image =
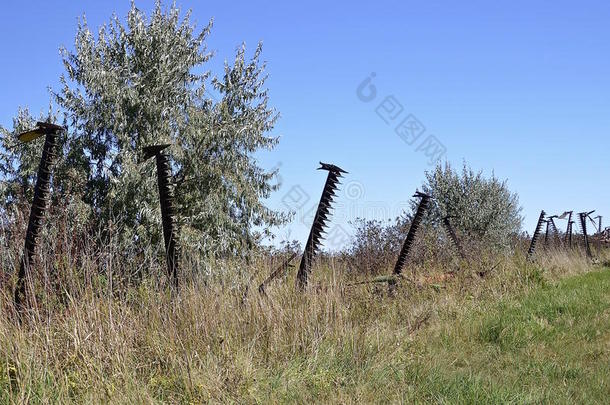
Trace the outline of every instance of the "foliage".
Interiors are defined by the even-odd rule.
[[[536,265],[526,262],[522,251],[508,258],[492,273],[482,279],[467,270],[445,279],[446,266],[430,268],[398,283],[391,295],[384,283],[353,285],[354,277],[340,260],[317,261],[313,288],[305,294],[295,288],[295,269],[290,269],[286,280],[277,279],[262,297],[254,288],[277,266],[272,257],[255,258],[244,273],[244,264],[227,262],[227,271],[205,276],[197,265],[185,262],[184,271],[196,273],[183,284],[178,296],[159,287],[160,261],[125,260],[115,241],[99,243],[95,234],[76,237],[64,231],[44,237],[32,277],[37,300],[20,324],[15,318],[10,282],[0,286],[0,403],[204,403],[287,403],[398,403],[442,402],[447,403],[563,403],[604,402],[608,393],[607,360],[610,323],[610,272],[593,265],[582,252],[547,252]],[[23,248],[21,238],[13,238],[0,228],[1,262],[3,270],[17,262]],[[142,275],[141,283],[128,283],[127,275]],[[157,271],[142,274],[149,267]],[[600,260],[609,253],[600,251]]]
[[[52,91],[53,97],[65,117],[64,122],[68,129],[54,182],[60,194],[76,196],[88,206],[96,223],[121,221],[124,242],[146,244],[160,241],[160,216],[154,162],[141,162],[141,148],[150,144],[171,143],[170,153],[174,172],[176,197],[183,229],[181,237],[201,252],[220,254],[245,254],[256,241],[255,228],[265,230],[284,221],[284,215],[269,209],[261,202],[278,187],[271,181],[277,172],[268,172],[258,166],[254,153],[262,149],[273,149],[279,138],[269,137],[278,116],[268,104],[268,94],[265,85],[265,64],[261,62],[262,46],[258,45],[251,58],[247,58],[245,46],[238,48],[233,64],[225,63],[223,75],[214,77],[205,68],[213,55],[205,47],[212,23],[198,31],[190,21],[190,12],[182,18],[180,9],[174,5],[165,11],[159,0],[149,18],[133,4],[124,22],[116,15],[94,35],[89,29],[85,17],[79,22],[73,50],[61,49],[65,69],[59,89]],[[4,153],[0,162],[6,179],[13,185],[2,191],[5,202],[20,197],[15,187],[33,176],[40,154],[32,144]],[[27,110],[18,112],[12,135],[31,124]]]
[[[422,187],[423,191],[432,196],[430,207],[420,227],[411,251],[409,266],[436,265],[445,264],[457,258],[457,253],[442,223],[442,219],[447,216],[455,230],[466,256],[478,259],[470,262],[471,267],[481,267],[483,272],[491,266],[486,259],[493,259],[493,251],[505,251],[516,246],[521,225],[520,211],[517,194],[509,192],[505,182],[501,182],[494,176],[486,179],[481,172],[475,173],[464,164],[462,172],[458,173],[447,163],[444,167],[439,165],[431,172],[426,172],[426,180]],[[352,270],[374,274],[390,272],[407,234],[420,199],[411,201],[412,211],[405,216],[397,217],[393,222],[387,223],[359,218],[352,223],[354,230],[353,242],[343,254]]]
[[[436,229],[439,238],[446,238],[445,232],[442,228],[442,219],[448,216],[454,228],[469,239],[497,249],[505,249],[509,247],[512,238],[520,232],[522,220],[517,193],[510,192],[505,181],[501,181],[493,175],[489,178],[485,178],[481,171],[475,172],[464,163],[460,173],[453,169],[448,162],[443,165],[439,164],[434,170],[426,173],[426,179],[421,190],[432,197],[432,202],[425,219],[426,226]]]
[[[392,270],[390,266],[393,266],[408,231],[408,226],[411,222],[403,218],[397,217],[392,224],[377,220],[368,220],[361,218],[355,219],[351,224],[354,229],[353,243],[348,247],[344,253],[344,257],[348,262],[352,271],[371,274],[386,274]]]

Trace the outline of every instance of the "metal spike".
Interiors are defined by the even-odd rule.
[[[326,226],[326,222],[329,216],[329,211],[331,207],[332,199],[339,183],[338,178],[344,173],[348,172],[334,165],[320,162],[321,167],[317,170],[326,170],[329,172],[327,178],[314,219],[305,247],[297,275],[297,286],[302,289],[306,287],[314,258],[320,249],[320,243],[322,239],[322,235],[316,231]]]

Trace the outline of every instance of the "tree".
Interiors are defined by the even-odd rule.
[[[261,62],[261,43],[248,60],[243,44],[238,50],[233,64],[226,63],[221,77],[213,77],[204,67],[213,55],[206,50],[205,42],[211,30],[212,22],[198,32],[190,20],[190,12],[180,19],[180,9],[173,5],[166,11],[158,0],[149,18],[132,3],[125,22],[115,16],[94,35],[88,28],[85,17],[79,22],[73,51],[61,49],[65,73],[61,77],[61,88],[52,91],[52,96],[65,117],[68,133],[54,181],[63,193],[74,193],[96,213],[93,219],[101,224],[111,219],[121,219],[125,241],[156,242],[160,240],[160,221],[154,164],[140,161],[142,146],[171,142],[170,151],[175,178],[175,192],[183,229],[181,237],[206,253],[225,254],[245,253],[255,242],[254,226],[264,229],[284,222],[284,215],[267,208],[262,201],[279,186],[271,183],[276,172],[268,172],[259,167],[253,155],[261,149],[273,149],[279,138],[268,136],[279,116],[268,105],[268,93],[265,87],[265,64]],[[11,154],[1,157],[3,167],[35,166],[33,155]],[[82,183],[76,190],[67,186],[80,178]],[[216,102],[210,94],[210,88],[218,95]]]
[[[426,172],[426,180],[422,187],[423,192],[432,196],[432,203],[426,218],[427,225],[432,227],[440,233],[444,232],[441,227],[442,218],[449,216],[454,227],[469,236],[494,248],[508,248],[511,237],[520,231],[522,222],[521,211],[517,194],[510,191],[507,186],[506,181],[501,181],[493,175],[489,178],[485,178],[481,172],[475,172],[464,163],[461,173],[454,170],[448,162],[443,165],[439,164],[432,172]]]

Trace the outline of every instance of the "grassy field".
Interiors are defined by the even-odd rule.
[[[583,275],[570,277],[555,284],[545,284],[525,294],[503,300],[487,308],[469,313],[436,327],[430,338],[422,342],[422,357],[415,361],[415,368],[423,372],[419,377],[404,378],[417,387],[413,395],[407,393],[406,397],[442,402],[495,403],[607,403],[610,392],[610,270],[606,268]]]
[[[559,255],[534,266],[512,257],[483,280],[467,272],[449,279],[414,277],[400,285],[393,295],[380,285],[346,286],[350,279],[331,263],[315,280],[329,287],[302,295],[295,291],[292,280],[269,287],[267,299],[253,292],[242,302],[243,290],[235,285],[194,283],[184,288],[178,298],[144,284],[117,298],[91,286],[68,298],[61,310],[46,311],[43,303],[22,327],[4,317],[0,320],[0,403],[39,402],[188,403],[211,402],[267,403],[288,402],[378,403],[395,402],[478,403],[607,403],[610,387],[610,269],[589,264],[581,257]],[[10,313],[8,294],[2,300],[2,313]]]

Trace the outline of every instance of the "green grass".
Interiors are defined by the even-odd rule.
[[[295,358],[260,375],[251,393],[262,402],[267,398],[282,402],[296,401],[377,402],[495,403],[607,403],[610,393],[610,270],[606,269],[566,279],[554,284],[542,283],[527,294],[487,305],[481,305],[478,310],[462,312],[454,319],[437,319],[434,326],[412,338],[403,337],[404,343],[393,348],[376,348],[365,340],[347,347],[323,346],[315,359]]]
[[[554,255],[534,266],[517,257],[500,266],[486,279],[464,272],[451,279],[399,284],[392,295],[378,285],[344,287],[353,277],[323,279],[341,273],[319,268],[320,283],[330,287],[301,294],[290,280],[273,284],[266,298],[252,293],[244,302],[242,289],[197,282],[185,286],[178,298],[145,283],[120,295],[108,294],[97,286],[75,291],[63,305],[41,299],[41,307],[22,325],[0,316],[0,403],[424,403],[608,403],[610,391],[610,269],[596,267],[580,256]],[[0,313],[10,314],[11,295],[0,295]]]
[[[529,402],[570,403],[607,403],[610,392],[610,271],[605,269],[563,280],[554,285],[544,285],[524,296],[504,301],[485,311],[477,312],[446,326],[428,349],[428,357],[435,366],[435,372],[451,380],[462,379],[471,383],[478,381],[485,392],[503,392],[509,398],[519,403]],[[447,400],[466,394],[458,385],[447,394]]]

